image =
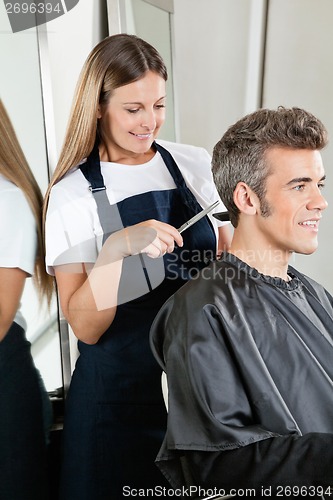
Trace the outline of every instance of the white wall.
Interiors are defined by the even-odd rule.
[[[246,84],[247,80],[247,47],[250,35],[252,1],[236,0],[176,0],[174,19],[175,47],[175,72],[176,86],[179,109],[180,133],[180,142],[199,144],[211,152],[214,145],[228,126],[243,115],[247,104]],[[256,0],[260,8],[261,1]]]

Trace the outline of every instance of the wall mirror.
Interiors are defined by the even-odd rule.
[[[0,95],[15,129],[19,141],[30,166],[44,195],[49,180],[48,167],[48,156],[46,146],[43,102],[41,84],[38,34],[36,27],[20,32],[12,33],[4,4],[0,1],[0,64],[1,68]],[[59,393],[63,385],[58,322],[58,311],[55,297],[49,311],[46,305],[40,304],[31,279],[27,279],[21,303],[21,310],[27,322],[27,337],[30,342],[35,363],[41,374],[47,390],[51,396]]]

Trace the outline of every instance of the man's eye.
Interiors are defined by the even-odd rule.
[[[318,188],[321,190],[325,188],[325,183],[321,182],[322,183],[318,183]]]
[[[303,184],[301,184],[296,186],[293,188],[297,191],[302,191],[305,187],[305,185]]]

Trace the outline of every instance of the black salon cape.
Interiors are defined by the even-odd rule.
[[[333,485],[333,299],[324,288],[290,267],[288,273],[292,278],[289,282],[260,274],[231,254],[224,254],[221,260],[213,263],[167,301],[154,321],[151,331],[151,345],[156,358],[167,373],[169,397],[168,424],[166,437],[156,462],[173,487],[177,488],[184,484],[180,466],[180,457],[184,456],[196,484],[208,488],[221,487],[226,488],[255,487],[260,494],[261,488],[283,485]]]

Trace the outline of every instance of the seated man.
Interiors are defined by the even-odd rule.
[[[212,164],[215,182],[220,195],[229,212],[234,234],[230,249],[166,302],[157,316],[151,331],[151,342],[154,353],[168,377],[169,401],[168,426],[165,440],[156,462],[175,489],[185,482],[178,473],[180,460],[185,461],[195,483],[204,489],[224,489],[226,493],[246,488],[256,489],[257,496],[312,496],[330,495],[329,486],[333,485],[333,298],[323,287],[287,264],[293,253],[310,254],[316,250],[320,219],[327,204],[321,192],[326,179],[320,152],[327,142],[327,133],[322,123],[311,114],[301,109],[280,107],[276,110],[261,109],[245,117],[229,128],[214,149]]]

